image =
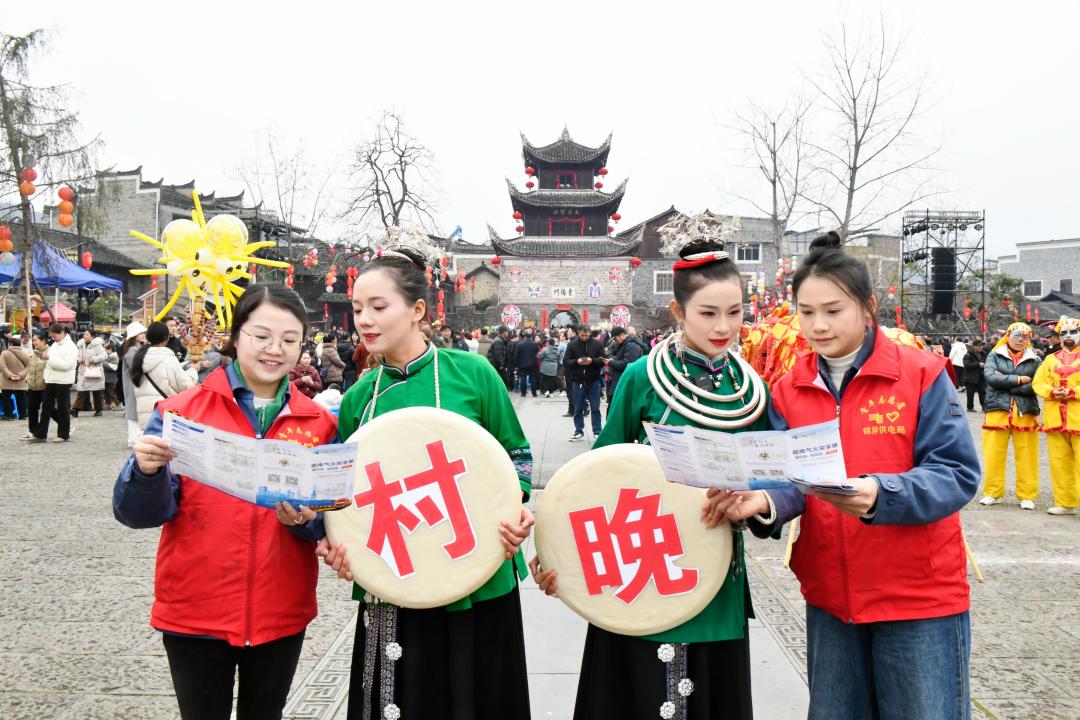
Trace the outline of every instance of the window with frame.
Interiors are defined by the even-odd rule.
[[[572,171],[559,171],[557,174],[557,181],[556,185],[558,189],[577,189],[577,174]]]
[[[1073,292],[1072,287],[1072,279],[1061,279],[1059,282],[1059,292],[1070,294]]]
[[[736,260],[742,262],[760,262],[760,243],[742,243],[737,246],[737,251]]]
[[[1024,295],[1027,297],[1042,297],[1042,281],[1024,281]]]
[[[673,294],[673,271],[654,271],[654,294]]]

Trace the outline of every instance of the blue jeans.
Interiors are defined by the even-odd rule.
[[[575,432],[584,433],[584,401],[587,400],[590,406],[592,428],[594,436],[598,436],[601,431],[600,396],[601,390],[601,382],[597,380],[587,386],[577,382],[572,382],[572,393],[574,409],[574,422]]]
[[[810,686],[809,720],[970,720],[969,660],[970,656],[970,618],[968,613],[921,620],[849,624],[816,607],[807,604],[807,656]]]

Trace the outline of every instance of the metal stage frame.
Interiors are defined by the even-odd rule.
[[[970,336],[985,335],[989,297],[986,288],[985,211],[927,211],[906,211],[902,219],[900,284],[896,303],[902,305],[902,321],[912,333],[922,335],[960,334]],[[955,256],[955,287],[951,311],[946,313],[933,313],[934,290],[932,285],[933,259],[935,248],[945,248]],[[966,306],[969,310],[967,318],[963,313]]]

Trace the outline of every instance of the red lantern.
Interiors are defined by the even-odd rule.
[[[10,240],[12,236],[11,228],[6,225],[0,225],[0,240]]]
[[[36,187],[32,182],[24,180],[19,186],[20,192],[22,195],[28,197],[32,195],[36,192]]]
[[[288,275],[285,280],[285,282],[286,286],[292,288],[294,284],[294,279],[292,275]]]
[[[496,256],[491,259],[492,266],[493,265],[497,267],[502,264],[502,260],[500,257]]]
[[[617,222],[621,220],[621,216],[617,211],[610,216],[613,221]]]
[[[64,214],[69,214],[73,213],[74,209],[74,204],[70,201],[65,201],[60,202],[57,206],[58,212]]]
[[[631,267],[634,269],[636,269],[641,265],[642,261],[641,259],[635,256],[636,257],[631,257],[629,262]]]
[[[155,275],[151,280],[150,287],[151,289],[155,289],[155,291],[158,287],[158,283]]]
[[[896,324],[899,328],[902,324],[902,306],[898,305],[895,309]]]
[[[58,215],[57,221],[60,225],[66,228],[71,227],[74,223],[74,219],[73,215],[66,213],[62,213]]]
[[[69,187],[65,186],[60,188],[58,192],[59,197],[64,201],[73,201],[75,197],[74,191]]]
[[[1026,321],[1029,322],[1032,320],[1032,307],[1029,302],[1026,306]]]
[[[323,306],[324,314],[324,320],[329,318],[329,307],[327,303],[324,303],[324,308]]]
[[[443,290],[439,290],[437,294],[437,298],[440,303],[445,300],[445,294]]]
[[[583,309],[582,314],[582,321],[584,324],[588,324],[589,320],[589,314],[588,309]]]
[[[425,276],[427,283],[429,287],[432,285],[433,281],[432,275],[433,271],[431,267],[427,266],[424,271]]]
[[[515,220],[519,220],[523,219],[523,213],[520,211],[515,211],[512,216]]]
[[[606,176],[608,174],[608,170],[606,167],[602,167],[598,169],[598,174],[602,176]]]
[[[519,234],[523,232],[524,228],[522,225],[519,225],[515,227],[515,231]]]
[[[525,169],[525,173],[530,176],[534,176],[536,172],[535,168],[531,166],[527,166]]]
[[[252,264],[249,264],[249,269],[248,271],[250,275],[255,276],[257,272],[257,267],[254,263],[250,263]]]
[[[601,190],[603,187],[603,183],[598,181],[594,185],[594,186],[597,190]]]
[[[22,180],[29,182],[32,182],[36,180],[38,176],[36,170],[32,167],[28,167],[23,169],[21,175]]]
[[[8,253],[13,251],[13,242],[9,239],[0,239],[0,253]]]
[[[534,188],[535,186],[534,182],[530,181],[526,182],[525,187],[530,190]]]
[[[609,233],[613,233],[615,230],[615,228],[613,226],[609,225],[608,227],[608,231]]]
[[[90,269],[92,265],[93,261],[93,257],[90,251],[84,251],[81,256],[81,262],[82,266],[86,269]]]
[[[1039,309],[1037,307],[1034,312],[1034,320],[1036,325],[1038,325],[1040,321],[1039,313]]]
[[[437,314],[440,319],[445,316],[445,306],[443,302],[439,302],[437,305]]]
[[[471,279],[471,290],[475,292],[476,286],[476,281],[475,277]]]

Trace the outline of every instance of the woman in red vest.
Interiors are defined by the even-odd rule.
[[[279,718],[296,668],[306,627],[316,615],[317,539],[322,536],[321,519],[310,509],[279,506],[276,512],[236,498],[171,471],[168,463],[175,455],[161,435],[163,412],[173,412],[200,423],[250,438],[303,439],[308,446],[334,442],[337,421],[328,413],[289,384],[287,375],[299,359],[307,312],[297,293],[283,286],[259,284],[247,288],[234,309],[230,340],[222,352],[236,361],[211,373],[202,384],[159,402],[114,487],[114,516],[131,528],[163,527],[157,557],[151,625],[162,632],[181,716],[186,720],[228,719],[232,710],[234,678],[239,670],[237,718]]]
[[[737,493],[724,501],[730,519],[747,519],[755,535],[779,537],[781,525],[798,516],[803,519],[791,562],[807,604],[807,646],[811,719],[903,718],[907,720],[949,720],[970,718],[969,678],[970,628],[966,559],[958,512],[977,494],[981,472],[967,416],[945,369],[946,358],[892,342],[878,331],[875,320],[876,302],[866,265],[843,252],[839,235],[832,232],[815,240],[792,280],[801,327],[813,351],[772,387],[770,421],[776,430],[838,420],[849,485],[857,489],[854,495],[789,490]]]

